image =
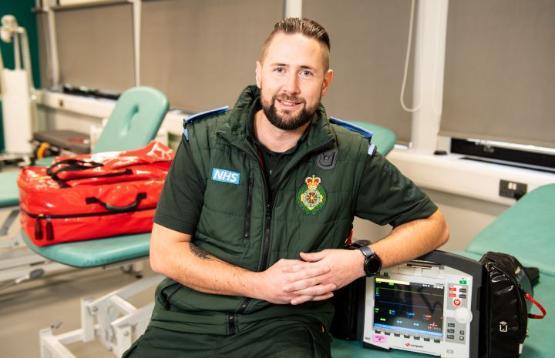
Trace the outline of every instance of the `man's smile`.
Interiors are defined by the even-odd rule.
[[[297,98],[285,98],[283,97],[279,98],[279,97],[275,99],[275,103],[276,101],[282,109],[290,110],[294,110],[303,105],[304,103],[305,102],[301,99]]]

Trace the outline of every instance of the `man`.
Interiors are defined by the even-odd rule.
[[[329,68],[329,36],[320,25],[308,19],[289,18],[279,22],[264,44],[256,69],[256,85],[245,88],[231,112],[216,111],[189,121],[161,197],[152,234],[150,258],[152,269],[168,277],[156,290],[156,304],[149,328],[127,353],[131,357],[165,356],[178,357],[328,357],[330,353],[329,327],[333,314],[330,299],[334,291],[367,274],[377,273],[381,265],[390,266],[424,254],[443,244],[449,237],[444,219],[433,203],[381,155],[374,153],[365,138],[329,122],[320,101],[332,82],[333,72]],[[391,224],[394,228],[387,237],[359,250],[341,249],[350,232],[354,215],[382,224]]]

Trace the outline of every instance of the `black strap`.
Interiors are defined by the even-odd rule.
[[[103,201],[96,197],[87,197],[85,200],[86,204],[99,204],[107,210],[113,212],[125,212],[132,211],[136,210],[139,206],[141,201],[147,198],[147,194],[145,192],[141,192],[136,195],[134,202],[128,205],[122,206],[115,206],[107,203]]]
[[[90,169],[102,166],[104,164],[98,162],[90,161],[86,161],[75,159],[66,159],[55,163],[50,166],[47,170],[47,174],[62,187],[69,187],[66,181],[59,177],[59,173],[67,171],[78,171]]]
[[[60,178],[58,174],[62,172],[69,171],[78,171],[96,168],[97,167],[103,166],[103,164],[98,162],[90,161],[86,161],[74,159],[67,159],[56,163],[51,166],[47,169],[47,174],[62,187],[65,188],[70,187],[66,182],[73,179],[64,180]],[[101,178],[110,177],[124,175],[129,175],[133,174],[132,169],[128,168],[120,171],[99,175],[91,176],[94,177],[103,177]],[[61,167],[58,169],[54,169],[59,166]]]

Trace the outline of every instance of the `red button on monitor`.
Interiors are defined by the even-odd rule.
[[[460,299],[457,298],[453,300],[453,304],[456,306],[459,306],[461,303]]]

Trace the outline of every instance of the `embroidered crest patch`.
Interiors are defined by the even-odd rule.
[[[327,200],[326,193],[324,189],[321,185],[321,178],[311,175],[313,176],[305,178],[305,182],[298,191],[296,196],[297,198],[297,202],[306,214],[315,214],[322,209],[325,205]]]

